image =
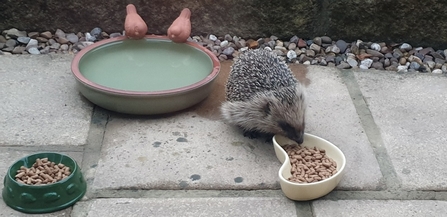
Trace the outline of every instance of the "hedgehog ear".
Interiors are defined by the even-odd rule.
[[[264,104],[263,109],[263,110],[266,115],[266,116],[271,114],[271,107],[270,109],[271,105],[271,102],[268,101]]]

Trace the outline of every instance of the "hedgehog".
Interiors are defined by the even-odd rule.
[[[234,60],[228,79],[225,86],[226,98],[220,108],[222,117],[227,123],[237,126],[243,130],[244,137],[255,138],[262,137],[271,139],[275,134],[279,134],[297,142],[298,144],[302,144],[305,125],[306,98],[304,88],[297,80],[292,73],[287,64],[271,51],[262,49],[257,49],[253,50],[248,50],[240,54],[238,58]]]

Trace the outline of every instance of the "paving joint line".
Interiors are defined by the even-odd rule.
[[[134,190],[112,189],[96,189],[91,195],[91,199],[108,198],[196,198],[219,197],[286,197],[281,190],[212,190]],[[335,190],[330,193],[318,199],[319,200],[442,200],[447,201],[447,191],[424,191],[420,190],[416,191],[410,190],[406,191],[402,190],[360,191],[339,190]],[[298,206],[301,209],[309,209],[302,204]],[[299,203],[305,203],[303,202],[295,201]]]
[[[383,177],[379,186],[377,190],[394,189],[398,189],[401,185],[401,181],[398,177],[396,172],[392,164],[391,158],[388,154],[383,141],[379,126],[377,125],[365,99],[361,91],[353,71],[351,70],[340,70],[341,77],[346,86],[359,118],[362,126],[364,130],[372,148],[380,168]]]
[[[107,125],[109,121],[110,115],[103,109],[97,106],[94,106],[91,119],[91,123],[87,138],[87,143],[84,147],[83,154],[82,163],[81,167],[85,178],[87,183],[87,190],[86,197],[90,197],[92,191],[92,186],[95,176],[96,170],[101,154],[102,147]]]

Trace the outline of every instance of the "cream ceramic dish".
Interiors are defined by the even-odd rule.
[[[312,200],[323,196],[331,192],[340,182],[344,173],[344,169],[346,164],[346,160],[344,155],[338,147],[331,143],[319,137],[305,133],[303,145],[302,143],[301,146],[310,147],[317,147],[326,150],[327,156],[333,159],[337,164],[337,168],[338,172],[329,178],[318,182],[310,183],[298,183],[286,180],[293,175],[291,175],[291,165],[289,157],[282,147],[283,145],[297,144],[297,143],[285,137],[276,134],[273,138],[273,142],[276,155],[279,161],[284,164],[279,169],[279,174],[280,185],[283,192],[289,199],[300,201]]]

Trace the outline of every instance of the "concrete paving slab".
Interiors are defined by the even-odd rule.
[[[259,140],[251,140],[243,137],[239,131],[217,119],[204,118],[196,114],[196,110],[192,110],[161,118],[132,118],[121,116],[112,117],[108,124],[104,138],[103,152],[98,166],[94,183],[95,188],[179,189],[265,189],[278,188],[277,172],[280,165],[274,155],[272,145]],[[340,189],[376,189],[381,178],[380,170],[361,126],[346,88],[337,76],[337,70],[323,67],[312,68],[307,75],[310,80],[309,91],[309,109],[307,125],[308,132],[321,136],[338,145],[346,154],[348,161],[346,177],[339,186]],[[221,74],[228,73],[230,65],[223,65]],[[109,173],[111,167],[116,173]]]
[[[13,55],[0,57],[0,118],[0,145],[85,145],[93,106],[81,97],[75,86],[75,78],[71,75],[70,66],[73,55]]]
[[[378,188],[382,175],[373,151],[362,126],[346,86],[343,83],[336,68],[316,66],[310,66],[308,69],[307,78],[311,81],[307,89],[309,107],[307,111],[307,119],[306,124],[307,132],[324,138],[338,146],[343,152],[347,160],[346,171],[345,176],[337,188],[347,190],[373,190]]]
[[[444,216],[447,212],[447,201],[416,200],[342,200],[336,201],[320,200],[312,203],[315,217],[356,217],[360,216],[377,217],[391,216],[396,217],[403,217],[414,216],[423,217]]]
[[[277,175],[280,164],[275,155],[272,145],[261,140],[253,140],[245,138],[229,126],[219,121],[212,121],[198,116],[191,112],[186,112],[169,117],[141,119],[128,118],[113,116],[107,125],[101,157],[95,174],[94,187],[100,189],[104,188],[115,189],[119,188],[156,189],[274,189],[279,188]]]
[[[382,72],[357,72],[355,74],[366,102],[370,109],[376,123],[379,127],[388,153],[404,189],[423,190],[447,190],[447,183],[445,179],[447,175],[447,151],[445,131],[447,127],[447,115],[446,111],[447,105],[447,77],[443,76],[417,75],[401,75],[396,73]]]
[[[0,217],[25,217],[29,216],[38,217],[59,217],[70,216],[70,215],[72,208],[70,207],[66,209],[59,211],[51,213],[41,214],[28,214],[19,212],[9,207],[2,201],[0,203]]]
[[[155,216],[159,217],[184,216],[266,216],[297,217],[295,206],[293,202],[282,197],[275,198],[251,197],[246,198],[231,197],[227,198],[146,198],[132,199],[128,198],[110,199],[97,199],[86,202],[80,202],[75,205],[73,209],[72,217],[90,217],[103,216],[126,217],[130,216],[137,217],[146,217]]]

